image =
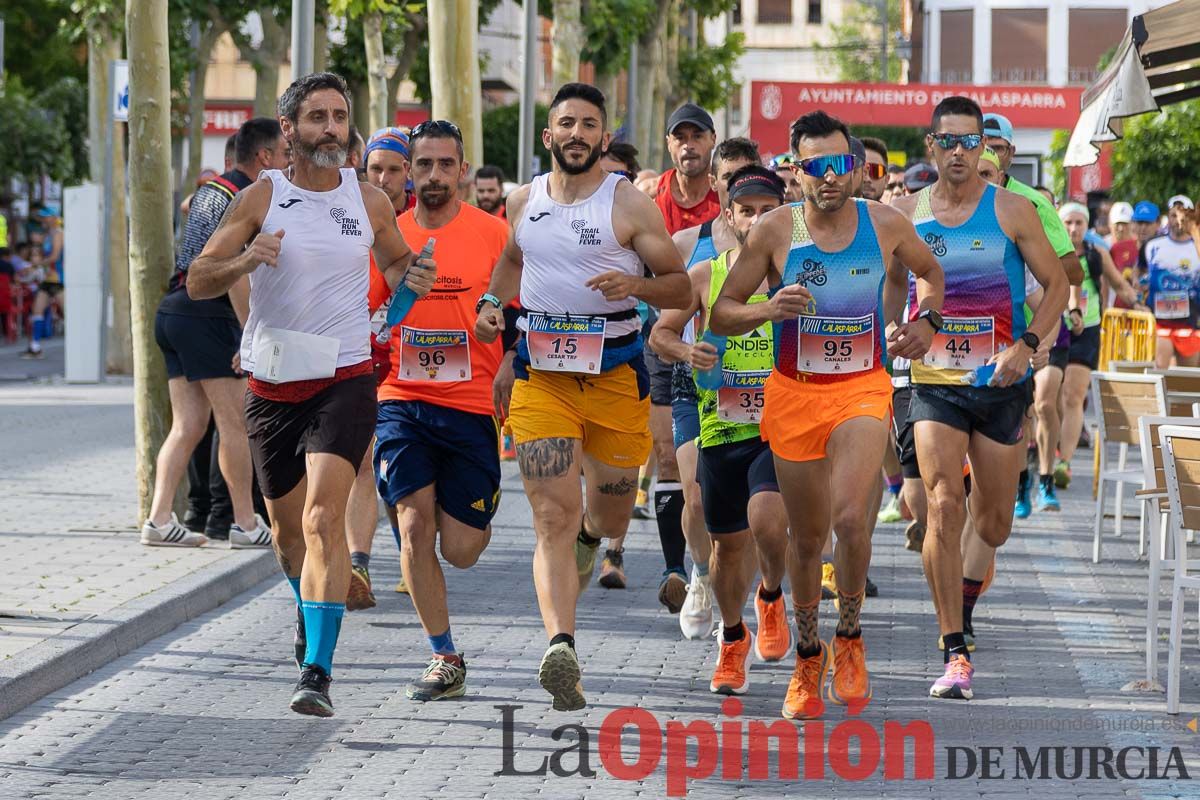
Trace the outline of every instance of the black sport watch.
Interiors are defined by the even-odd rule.
[[[477,302],[475,310],[477,315],[482,310],[485,304],[491,304],[498,309],[502,308],[502,305],[499,299],[494,295],[485,292]]]
[[[1036,351],[1040,345],[1040,337],[1031,331],[1026,331],[1020,338],[1022,342],[1026,344],[1030,349]]]
[[[939,311],[932,309],[926,309],[918,315],[917,320],[927,320],[932,327],[935,333],[939,332],[943,328],[944,320]]]

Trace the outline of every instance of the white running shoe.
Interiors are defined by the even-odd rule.
[[[246,531],[236,524],[231,525],[229,535],[230,548],[235,549],[266,548],[271,546],[272,532],[260,515],[255,514],[256,527],[252,530]]]
[[[175,514],[172,512],[170,521],[161,526],[155,525],[151,520],[147,520],[143,526],[140,540],[143,545],[154,546],[189,547],[198,547],[203,545],[208,541],[206,536],[192,531],[180,524]]]
[[[711,583],[709,575],[700,576],[693,565],[687,596],[679,614],[680,627],[686,639],[703,639],[711,634],[713,623],[713,596]]]

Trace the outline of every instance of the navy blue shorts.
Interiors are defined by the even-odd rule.
[[[700,434],[700,428],[699,409],[696,401],[674,400],[672,404],[673,439],[676,450],[686,443],[696,440]]]
[[[374,463],[379,495],[392,508],[403,498],[431,484],[435,485],[436,502],[443,512],[470,527],[485,531],[495,513],[499,501],[501,476],[498,447],[498,429],[493,416],[460,411],[420,401],[384,401],[378,407]]]

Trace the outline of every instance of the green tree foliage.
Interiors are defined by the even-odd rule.
[[[915,127],[863,125],[852,125],[852,134],[858,138],[871,137],[880,139],[887,145],[890,157],[896,154],[903,154],[909,164],[918,161],[928,161],[924,129]]]
[[[483,114],[483,129],[488,133],[484,138],[484,159],[485,163],[500,167],[510,181],[516,178],[518,165],[519,103],[492,109]],[[550,155],[541,142],[541,131],[549,111],[548,106],[537,104],[534,113],[534,156],[539,158],[543,170],[548,169]]]
[[[828,64],[837,70],[839,80],[851,82],[880,82],[880,71],[882,3],[876,0],[860,0],[846,6],[842,22],[831,25],[832,45],[816,47],[825,57]],[[900,78],[902,64],[894,45],[894,34],[901,30],[902,14],[901,0],[887,0],[889,47],[887,63],[888,82],[897,82]]]
[[[73,151],[72,137],[63,114],[76,104],[76,98],[66,99],[73,93],[67,84],[49,87],[46,92],[35,94],[24,87],[16,76],[10,76],[0,97],[0,143],[0,178],[21,177],[31,184],[43,175],[57,181],[67,181],[78,178],[80,172],[87,173],[86,149],[78,166]],[[84,131],[86,137],[86,110],[80,109]],[[47,107],[46,100],[57,102],[58,108]]]
[[[695,48],[682,48],[679,54],[678,77],[682,88],[692,101],[705,108],[715,109],[724,107],[731,95],[738,87],[733,70],[738,58],[744,53],[744,36],[740,33],[732,33],[721,44],[711,45],[699,42]]]
[[[586,43],[582,53],[582,60],[592,64],[598,73],[611,74],[619,72],[628,65],[631,47],[641,33],[650,25],[655,9],[655,0],[592,0],[585,2],[582,15],[585,27]],[[538,7],[547,17],[551,16],[552,4],[546,0],[542,0]]]
[[[1126,121],[1123,138],[1114,143],[1112,154],[1114,198],[1130,200],[1148,199],[1161,205],[1173,194],[1183,193],[1195,196],[1200,190],[1196,167],[1196,153],[1200,151],[1200,101],[1194,100],[1163,108],[1162,113],[1137,116]]]
[[[87,48],[60,34],[60,25],[72,15],[70,3],[65,0],[3,0],[0,4],[0,12],[5,20],[5,43],[4,66],[8,79],[17,78],[26,89],[35,93],[47,88],[62,77],[71,77],[84,82],[87,78]]]

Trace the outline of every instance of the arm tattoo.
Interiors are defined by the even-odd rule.
[[[635,481],[627,477],[624,477],[614,482],[604,483],[599,486],[598,491],[602,494],[607,495],[626,496],[637,487]]]
[[[217,225],[213,232],[214,234],[225,226],[231,217],[235,210],[241,203],[244,198],[244,190],[238,192],[232,199],[226,208]]]
[[[566,438],[546,438],[517,445],[517,457],[522,476],[527,479],[546,479],[562,477],[568,473],[574,463],[574,439]]]

